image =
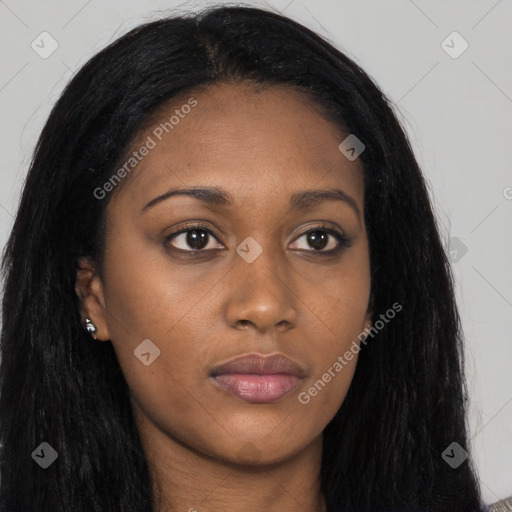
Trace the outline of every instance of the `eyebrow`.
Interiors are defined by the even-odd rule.
[[[328,200],[333,201],[341,201],[349,205],[354,211],[359,218],[360,214],[360,210],[355,200],[350,195],[339,189],[328,189],[326,190],[311,190],[301,191],[293,194],[290,201],[290,206],[295,209],[303,210],[314,206],[320,202]]]
[[[233,201],[230,195],[218,187],[192,187],[184,189],[173,188],[163,194],[156,197],[147,203],[140,212],[142,213],[154,206],[174,196],[187,196],[195,198],[208,204],[214,206],[231,206]],[[308,190],[296,192],[291,196],[289,205],[293,209],[304,210],[312,207],[323,201],[340,201],[349,205],[359,217],[360,215],[360,210],[356,202],[350,195],[339,189],[326,189],[324,190]]]

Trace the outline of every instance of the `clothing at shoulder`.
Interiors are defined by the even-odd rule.
[[[512,512],[512,495],[510,497],[495,503],[488,505],[486,505],[481,509],[477,512]],[[335,512],[342,512],[340,511],[332,511]]]
[[[510,496],[510,497],[490,505],[489,505],[488,509],[483,512],[512,512],[512,496]]]

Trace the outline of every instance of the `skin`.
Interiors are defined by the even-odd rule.
[[[349,161],[337,148],[347,134],[322,116],[321,108],[309,97],[286,86],[255,87],[251,84],[222,83],[193,91],[166,104],[159,112],[161,118],[139,136],[132,147],[138,148],[157,125],[193,96],[198,103],[149,153],[114,192],[107,209],[103,280],[92,260],[80,259],[76,288],[81,301],[83,318],[89,317],[98,328],[97,339],[111,340],[131,392],[134,414],[154,480],[157,511],[321,511],[326,508],[320,489],[322,432],[342,404],[354,374],[357,355],[306,405],[297,400],[299,393],[306,391],[343,355],[371,321],[369,252],[364,219],[364,187],[361,161]],[[298,387],[274,403],[248,403],[218,387],[209,377],[210,367],[246,353],[284,354],[303,367],[306,376]],[[186,188],[193,186],[218,187],[232,196],[233,205],[210,205],[196,198],[176,195],[141,212],[147,203],[174,187]],[[289,208],[291,194],[310,189],[340,189],[353,199],[356,209],[342,200],[323,200],[303,210]],[[318,254],[340,245],[334,237],[318,252],[303,232],[324,225],[345,233],[351,245],[326,258]],[[185,233],[165,242],[166,236],[198,221],[214,230],[198,257],[191,256]],[[236,247],[249,236],[256,240],[264,251],[250,264],[237,254]],[[146,367],[133,352],[147,338],[159,348],[161,355]]]

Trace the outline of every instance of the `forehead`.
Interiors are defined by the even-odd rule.
[[[311,97],[288,86],[261,86],[221,83],[200,88],[174,98],[158,110],[133,143],[131,152],[145,146],[151,147],[136,165],[119,192],[135,202],[161,194],[165,187],[199,185],[217,186],[229,190],[239,203],[261,204],[261,200],[281,197],[296,189],[342,187],[350,194],[362,200],[363,192],[362,165],[358,160],[350,161],[339,151],[338,146],[347,135],[341,127],[326,119],[320,106]]]

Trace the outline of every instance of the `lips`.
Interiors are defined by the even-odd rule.
[[[301,366],[282,354],[276,354],[268,356],[256,354],[250,354],[232,359],[225,363],[213,367],[210,373],[212,380],[223,389],[245,401],[253,403],[266,403],[275,401],[281,398],[297,386],[305,376],[305,372]]]

